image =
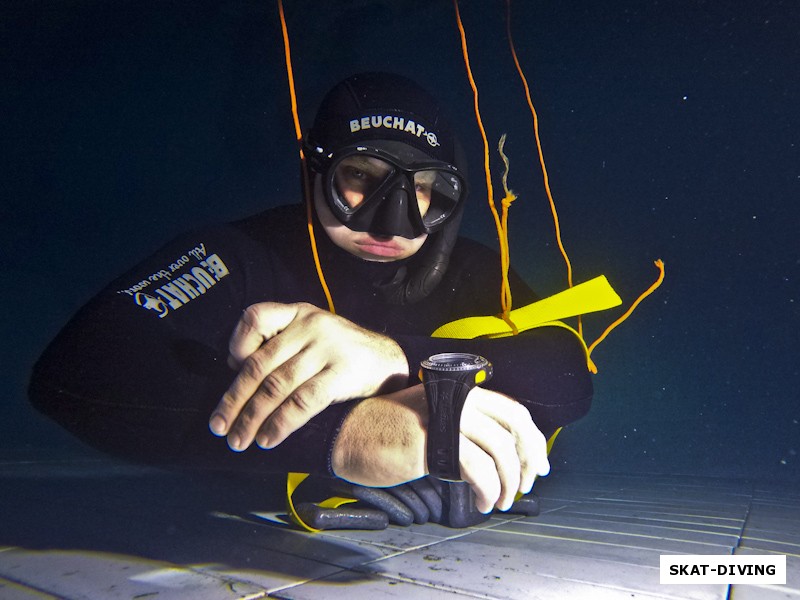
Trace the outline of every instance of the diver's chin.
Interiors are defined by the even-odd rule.
[[[380,263],[387,263],[392,262],[399,259],[393,258],[386,258],[378,256],[370,255],[362,253],[358,255],[361,259],[367,262]]]

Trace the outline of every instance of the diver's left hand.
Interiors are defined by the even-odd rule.
[[[275,447],[330,404],[396,390],[405,386],[408,380],[408,364],[404,353],[395,341],[383,335],[364,329],[345,319],[306,303],[286,304],[266,302],[253,305],[246,309],[235,329],[229,345],[232,366],[239,368],[239,373],[210,418],[209,427],[214,434],[227,437],[229,445],[235,451],[245,450],[254,440],[262,449]]]
[[[460,420],[460,467],[462,476],[474,491],[477,509],[486,514],[494,507],[506,511],[512,506],[517,492],[528,494],[537,476],[546,476],[550,471],[545,438],[524,406],[503,394],[476,386],[468,394]],[[423,385],[419,384],[393,393],[367,398],[356,406],[344,420],[331,455],[331,466],[335,475],[350,482],[369,487],[389,487],[420,478],[428,473],[426,461],[428,416],[428,408]]]

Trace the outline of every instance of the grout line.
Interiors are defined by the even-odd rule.
[[[399,549],[395,552],[369,560],[349,568],[347,570],[359,569],[368,565],[371,565],[409,553],[430,548],[441,545],[454,540],[460,540],[476,533],[483,531],[490,530],[513,521],[519,520],[526,517],[520,515],[512,518],[504,519],[498,523],[476,527],[470,527],[466,530],[456,534],[443,538],[436,538],[427,543],[420,544]],[[384,546],[388,548],[392,547]]]
[[[599,529],[587,527],[581,527],[559,524],[526,522],[521,524],[526,526],[569,530],[573,531],[606,534],[614,536],[627,536],[640,538],[691,543],[699,543],[707,545],[717,545],[704,542],[699,542],[692,540],[686,540],[682,538],[670,537],[663,535],[647,534],[605,529]],[[702,535],[731,537],[736,534],[728,533],[700,532],[678,528],[666,528],[672,531],[688,531],[694,533],[701,533]],[[505,530],[501,530],[505,533],[513,533],[521,535],[535,535],[530,532],[516,531],[513,532]]]
[[[535,538],[539,538],[589,544],[641,550],[647,550],[664,552],[662,549],[646,546],[591,540],[554,535],[548,535],[537,533],[509,531],[510,530],[503,530],[499,533]],[[719,548],[721,545],[702,542],[698,542],[660,537],[642,536],[636,536],[641,538],[678,542],[688,545],[708,546],[714,548]]]
[[[674,517],[686,517],[686,515],[671,513],[650,513],[655,516],[637,516],[621,514],[572,511],[569,516],[575,515],[579,518],[584,518],[589,519],[599,517],[604,517],[608,519],[608,522],[618,522],[635,524],[640,522],[644,525],[648,525],[649,522],[662,523],[675,523],[685,525],[695,525],[699,527],[712,527],[724,529],[738,530],[741,519],[737,518],[707,516],[703,519],[723,521],[733,521],[731,525],[684,520],[680,520]]]
[[[754,489],[752,484],[750,484],[750,497],[744,517],[737,537],[736,544],[731,550],[731,554],[734,554],[736,549],[742,547],[742,543],[744,534],[753,506],[754,494]]]
[[[738,533],[736,543],[730,550],[730,555],[735,555],[737,549],[742,548],[742,544],[744,533],[746,527],[752,510],[754,497],[754,486],[751,482],[750,487],[750,496],[744,518],[742,521],[741,527]],[[730,582],[727,586],[725,598],[727,600],[731,600],[734,590],[734,585]]]
[[[374,575],[380,578],[401,582],[421,587],[429,588],[456,594],[462,596],[474,598],[478,598],[484,600],[501,600],[501,597],[494,596],[445,585],[417,579],[399,574],[375,573]]]
[[[273,594],[289,590],[300,586],[319,581],[323,583],[325,579],[336,576],[344,572],[359,573],[350,569],[340,567],[338,571],[323,576],[310,578],[300,581],[289,582],[274,588],[270,588],[266,590],[267,597],[272,596]]]
[[[11,577],[7,574],[4,574],[0,577],[0,581],[6,581],[18,586],[23,589],[32,591],[36,593],[45,595],[55,600],[73,600],[69,597],[52,592],[40,587],[34,586],[29,583],[18,580]]]

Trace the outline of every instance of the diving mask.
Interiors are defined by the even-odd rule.
[[[352,230],[387,236],[399,236],[410,239],[438,231],[454,214],[466,191],[465,183],[457,167],[431,158],[420,151],[400,142],[378,141],[372,144],[350,146],[324,157],[323,188],[327,203],[338,220]]]

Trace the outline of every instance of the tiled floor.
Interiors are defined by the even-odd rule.
[[[537,483],[543,514],[535,518],[497,516],[476,529],[454,530],[432,525],[392,528],[379,532],[333,532],[311,535],[287,527],[273,510],[283,505],[272,481],[244,483],[173,474],[96,459],[54,461],[14,459],[0,462],[0,599],[238,599],[272,597],[289,599],[432,598],[617,599],[625,598],[769,600],[800,597],[800,490],[775,485],[711,479],[662,476],[629,476],[558,472]],[[660,585],[658,567],[660,554],[733,554],[787,554],[786,586]]]

